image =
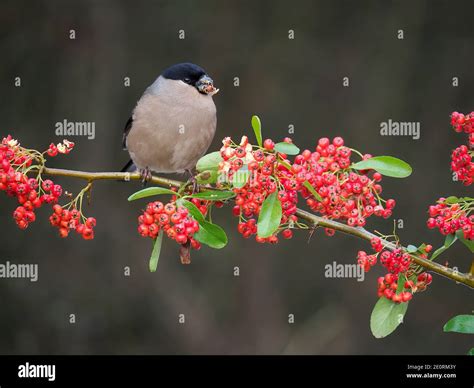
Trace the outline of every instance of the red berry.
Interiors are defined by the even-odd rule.
[[[318,145],[323,148],[325,148],[329,146],[330,142],[331,141],[327,138],[320,138],[318,142]]]
[[[380,182],[382,179],[382,175],[379,173],[377,172],[373,174],[373,178],[375,182]]]
[[[180,244],[184,244],[186,243],[188,239],[186,235],[184,234],[177,234],[175,238],[176,242],[178,242]]]
[[[82,235],[83,231],[85,227],[85,225],[83,224],[78,224],[75,229],[77,233]]]
[[[52,181],[48,179],[42,182],[42,189],[47,192],[51,191],[54,185]]]
[[[266,139],[263,144],[264,148],[268,151],[270,151],[274,149],[274,142],[270,139]]]
[[[170,203],[167,203],[164,208],[164,212],[169,215],[173,214],[176,210],[176,208],[174,204]]]
[[[390,288],[389,290],[388,288],[384,290],[384,296],[388,299],[392,299],[392,297],[394,294],[394,293]]]
[[[325,228],[324,230],[326,235],[329,236],[334,236],[335,232],[335,230],[330,228]]]
[[[82,235],[83,239],[88,240],[90,240],[94,238],[94,233],[92,229],[86,226],[85,226],[83,230]]]
[[[274,244],[278,243],[278,239],[277,236],[273,235],[269,237],[268,240],[270,243]]]
[[[393,294],[391,299],[392,299],[393,302],[398,303],[402,302],[402,295],[400,294]]]
[[[332,142],[335,147],[340,147],[344,145],[344,141],[342,137],[335,137]]]
[[[148,226],[144,224],[140,224],[138,227],[138,231],[141,236],[146,237],[148,236],[149,232]]]
[[[402,292],[401,295],[402,296],[402,300],[403,302],[407,302],[412,299],[412,293],[408,292]]]
[[[58,197],[62,195],[62,191],[63,191],[61,186],[56,184],[56,185],[53,186],[51,191],[53,196]]]
[[[94,217],[90,217],[86,219],[85,225],[89,228],[94,228],[96,225],[96,219]]]
[[[196,240],[192,238],[191,239],[191,247],[196,250],[199,250],[201,247],[201,243]]]
[[[65,227],[60,227],[59,230],[59,235],[61,238],[65,238],[67,237],[69,233],[69,229]]]
[[[23,230],[27,228],[29,223],[24,220],[19,220],[18,222],[17,220],[17,225],[19,228]]]
[[[394,282],[394,278],[392,274],[390,273],[389,273],[385,275],[385,282],[388,284],[392,284]]]
[[[27,211],[24,216],[24,220],[29,223],[34,222],[36,218],[35,213],[32,211]]]

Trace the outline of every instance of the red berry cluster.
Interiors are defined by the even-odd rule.
[[[417,276],[416,283],[410,280],[405,283],[405,288],[410,288],[415,292],[420,291],[424,291],[429,284],[431,284],[432,280],[432,275],[426,272],[422,272]]]
[[[282,217],[279,230],[283,230],[282,236],[287,239],[291,238],[293,234],[289,226],[297,220],[295,216],[298,190],[300,190],[303,180],[293,168],[290,170],[280,163],[278,158],[285,159],[286,155],[279,153],[278,157],[274,152],[274,142],[270,139],[266,139],[263,144],[263,149],[258,147],[254,150],[247,137],[243,136],[239,145],[234,144],[230,138],[225,138],[220,152],[223,159],[219,167],[220,174],[226,174],[226,181],[232,181],[239,178],[239,170],[246,164],[250,175],[246,182],[240,187],[234,186],[233,190],[236,194],[233,214],[239,217],[241,221],[238,226],[238,231],[246,238],[257,234],[257,223],[256,218],[260,212],[264,200],[275,191],[282,207]],[[266,238],[256,236],[256,241],[262,243],[266,242],[273,243],[278,243],[277,233]],[[291,138],[285,138],[284,142],[291,143]],[[298,166],[299,171],[302,166]]]
[[[451,124],[454,130],[459,133],[463,132],[469,134],[468,146],[464,145],[457,148],[452,152],[451,159],[451,170],[456,173],[458,179],[463,182],[463,184],[467,186],[472,184],[474,179],[474,164],[472,161],[474,142],[474,111],[466,115],[458,112],[453,112],[451,115]]]
[[[472,155],[470,149],[465,145],[461,145],[452,152],[451,159],[451,167],[452,171],[456,173],[457,178],[466,186],[468,186],[472,184],[474,177],[474,164],[472,161]]]
[[[413,295],[411,291],[402,291],[397,294],[398,282],[398,276],[391,273],[387,273],[384,277],[378,277],[378,297],[384,297],[397,303],[406,302],[412,299]],[[405,282],[405,288],[409,288]]]
[[[405,276],[406,280],[412,277],[413,270],[411,267],[412,261],[409,254],[400,248],[392,250],[384,249],[381,238],[375,237],[371,239],[371,247],[376,253],[369,255],[364,251],[359,251],[357,257],[358,264],[367,272],[376,264],[378,259],[382,265],[386,267],[389,272],[385,276],[378,279],[378,297],[383,296],[397,303],[409,301],[412,297],[412,293],[424,290],[431,281],[431,275],[427,274],[420,274],[416,286],[414,285],[413,281],[409,280],[405,283],[405,289],[410,289],[410,292],[406,291],[397,294],[398,280],[399,276]],[[432,249],[432,245],[424,245],[419,256],[425,258]],[[422,281],[423,275],[425,277],[424,284]]]
[[[56,145],[53,143],[51,143],[47,151],[46,152],[49,156],[53,157],[57,155],[58,153],[63,154],[69,154],[69,153],[73,148],[75,144],[74,143],[67,140],[63,140],[63,142]]]
[[[389,272],[398,275],[399,273],[408,271],[411,263],[410,255],[400,248],[395,249],[391,251],[389,250],[384,250],[380,238],[374,237],[371,241],[372,248],[377,253],[369,255],[364,251],[359,251],[357,257],[358,264],[367,272],[368,272],[370,268],[376,264],[378,257],[381,264],[386,267]]]
[[[152,202],[148,204],[146,209],[138,218],[138,231],[141,236],[155,239],[160,231],[165,232],[169,238],[174,240],[180,244],[185,244],[189,241],[192,249],[200,249],[201,245],[197,240],[192,238],[199,229],[199,223],[192,217],[187,208],[181,206],[177,206],[176,201],[172,200],[171,202],[164,204],[159,201]],[[192,201],[204,215],[207,211],[207,203],[193,197]]]
[[[53,203],[57,202],[58,198],[62,193],[62,189],[60,185],[56,185],[50,180],[43,181],[41,185],[38,184],[38,180],[33,178],[29,178],[22,170],[31,166],[33,160],[31,156],[21,147],[17,141],[8,136],[2,140],[0,147],[0,190],[6,192],[10,197],[15,197],[20,205],[13,211],[13,218],[20,229],[26,229],[28,225],[36,220],[35,210],[40,207],[45,203]]]
[[[94,235],[92,230],[96,223],[93,217],[87,219],[76,209],[70,210],[64,209],[56,203],[63,192],[62,186],[49,179],[43,180],[39,175],[35,178],[29,178],[26,173],[26,169],[31,166],[35,158],[39,157],[40,152],[23,149],[17,141],[8,136],[2,140],[0,147],[0,191],[5,191],[9,196],[16,197],[19,205],[13,213],[13,218],[20,229],[26,229],[28,225],[36,220],[35,210],[39,208],[44,204],[53,204],[53,215],[49,217],[51,225],[59,228],[59,235],[66,238],[70,229],[74,229],[86,239],[92,239]],[[51,151],[55,149],[55,155],[59,152],[66,154],[72,150],[74,143],[65,140],[56,146],[51,145],[46,153],[52,157]]]
[[[266,198],[275,191],[281,203],[283,214],[280,225],[275,234],[264,239],[256,235],[256,241],[278,243],[277,233],[282,232],[283,238],[292,238],[292,229],[297,220],[295,214],[297,209],[298,193],[305,199],[310,208],[328,218],[344,220],[351,226],[364,226],[368,217],[372,215],[389,218],[396,202],[392,199],[385,201],[380,198],[382,190],[380,183],[382,176],[377,171],[370,176],[368,171],[359,172],[350,168],[352,150],[345,146],[342,137],[336,137],[331,141],[327,138],[320,138],[314,152],[306,149],[295,157],[292,163],[285,154],[275,150],[275,143],[270,139],[264,140],[263,147],[253,146],[245,135],[239,144],[234,143],[230,137],[225,138],[220,153],[223,159],[219,166],[219,173],[226,176],[225,182],[233,182],[233,189],[236,194],[233,212],[240,220],[238,231],[247,238],[257,233],[256,219]],[[250,178],[243,184],[235,185],[235,181],[244,167],[249,170]],[[335,230],[326,229],[326,234],[333,235]],[[285,138],[283,142],[292,143],[291,138]],[[367,159],[372,156],[367,154],[362,159]]]
[[[244,238],[248,238],[254,234],[256,242],[261,243],[266,243],[266,242],[274,244],[278,243],[279,240],[276,234],[266,238],[257,235],[257,226],[257,222],[255,218],[250,218],[249,220],[239,223],[237,230]],[[293,231],[289,228],[284,228],[281,233],[282,237],[286,239],[291,239],[293,236]],[[287,216],[283,216],[282,221],[280,225],[283,225],[288,222],[288,218],[285,217]],[[292,215],[289,218],[292,222],[296,220],[296,216]]]
[[[469,142],[471,146],[474,145],[474,111],[466,115],[458,112],[453,112],[451,115],[451,124],[454,130],[459,133],[463,132],[469,134]]]
[[[377,237],[371,238],[371,243],[372,247],[376,253],[376,254],[369,255],[364,251],[359,251],[357,255],[357,261],[359,265],[363,268],[365,272],[368,272],[377,262],[377,253],[382,251],[383,247],[381,240]]]
[[[373,267],[377,262],[377,255],[373,254],[372,255],[368,255],[365,251],[359,251],[357,255],[357,261],[359,265],[363,268],[365,272],[368,272],[372,266]]]
[[[397,303],[406,302],[412,299],[413,293],[417,292],[424,291],[428,285],[432,282],[432,277],[430,273],[422,272],[414,279],[417,281],[411,280],[406,280],[404,283],[403,291],[397,293],[399,275],[395,275],[390,272],[383,277],[378,278],[378,297],[384,297]]]
[[[463,230],[464,238],[470,240],[474,239],[474,215],[468,215],[472,209],[472,201],[463,202],[462,204],[458,203],[446,203],[446,198],[440,198],[435,205],[430,206],[428,211],[430,217],[427,222],[427,226],[431,229],[438,228],[441,234],[445,235],[452,234],[459,230]]]
[[[365,226],[367,218],[373,215],[387,218],[391,216],[395,203],[393,199],[387,200],[384,206],[380,197],[383,188],[379,183],[383,177],[375,171],[370,178],[367,172],[358,172],[348,169],[351,163],[350,159],[352,151],[344,145],[342,137],[336,137],[331,141],[327,138],[320,138],[314,152],[306,150],[295,158],[295,163],[302,166],[307,179],[322,198],[322,201],[317,200],[306,187],[302,189],[303,197],[307,198],[307,203],[310,208],[328,218],[346,221],[349,226]],[[365,154],[362,159],[369,159],[372,155]]]
[[[53,183],[51,180],[44,180],[40,187],[37,180],[33,178],[29,178],[23,173],[18,172],[13,174],[6,173],[6,181],[9,182],[9,177],[13,179],[7,186],[7,194],[11,196],[15,196],[20,204],[13,213],[13,217],[15,221],[20,229],[26,229],[30,223],[34,222],[36,218],[34,211],[46,203],[57,203],[58,199],[62,193],[62,186]],[[0,172],[0,181],[3,181],[3,177]]]
[[[90,217],[84,220],[84,218],[79,210],[75,208],[69,209],[64,208],[57,204],[53,205],[53,214],[49,218],[50,224],[58,229],[60,237],[65,238],[70,234],[70,230],[74,230],[86,240],[90,240],[94,238],[94,233],[93,229],[96,225],[96,220],[94,217]]]
[[[387,268],[390,273],[397,274],[406,272],[409,268],[411,261],[410,255],[399,248],[392,251],[387,250],[383,250],[380,254],[380,263]]]

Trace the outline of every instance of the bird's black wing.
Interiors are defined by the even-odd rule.
[[[126,124],[124,130],[122,143],[124,151],[125,150],[127,149],[126,144],[126,139],[131,129],[133,122],[133,116],[131,116],[128,120]],[[122,169],[121,172],[131,172],[136,170],[136,168],[131,159]]]
[[[129,160],[126,165],[122,168],[120,172],[131,172],[136,171],[136,167],[133,162],[132,160]]]
[[[131,129],[133,122],[133,117],[131,116],[128,120],[125,126],[124,131],[122,143],[124,151],[126,148],[126,139]]]

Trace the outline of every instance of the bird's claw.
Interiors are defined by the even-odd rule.
[[[198,184],[196,176],[189,170],[187,170],[187,171],[190,176],[186,185],[192,185],[192,194],[198,192]]]
[[[149,168],[147,167],[144,169],[140,169],[140,173],[141,179],[143,186],[146,186],[149,181],[151,180],[152,176],[152,174]]]
[[[192,194],[194,194],[194,193],[198,192],[198,184],[197,180],[195,176],[192,176],[190,179],[192,186]]]

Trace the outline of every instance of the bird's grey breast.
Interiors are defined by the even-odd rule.
[[[149,87],[138,102],[133,114],[133,123],[126,140],[127,148],[134,163],[140,168],[147,167],[157,172],[180,172],[194,167],[198,159],[205,153],[213,139],[216,128],[216,108],[211,96],[201,94],[194,88],[180,81],[166,79],[159,77],[155,83]]]

